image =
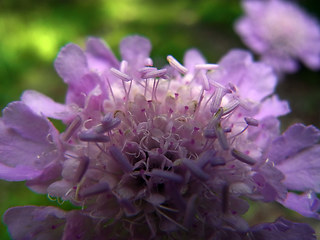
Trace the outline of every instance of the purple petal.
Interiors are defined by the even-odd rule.
[[[66,121],[70,120],[75,114],[72,110],[72,109],[65,105],[54,102],[52,99],[36,91],[30,90],[26,90],[23,94],[21,98],[22,102],[24,103],[36,113],[40,116],[43,115],[51,118],[58,119]]]
[[[33,191],[38,193],[47,194],[47,189],[50,184],[61,176],[62,167],[60,162],[56,161],[52,162],[42,170],[40,175],[36,177],[27,179],[26,185]]]
[[[13,102],[8,105],[3,111],[3,121],[7,128],[11,128],[23,137],[31,140],[35,142],[39,142],[40,143],[44,141],[47,142],[47,137],[51,130],[48,121],[43,117],[37,115],[25,104],[21,102]]]
[[[131,36],[122,40],[120,44],[120,51],[122,59],[128,61],[128,63],[133,65],[136,66],[143,67],[145,59],[149,57],[151,49],[151,45],[150,41],[146,38],[139,36]]]
[[[8,209],[5,213],[3,217],[3,221],[7,226],[12,238],[16,240],[50,240],[61,239],[64,228],[65,220],[65,212],[57,208],[53,207],[46,207],[26,206],[21,207],[16,207]]]
[[[8,181],[22,181],[36,178],[42,174],[42,171],[40,170],[35,169],[32,167],[26,166],[8,167],[8,166],[1,163],[0,164],[0,179],[2,179]]]
[[[96,71],[100,73],[112,67],[117,68],[119,67],[119,63],[115,56],[110,49],[102,39],[90,37],[87,41],[86,44],[86,50],[85,52],[90,70]]]
[[[183,63],[184,61],[184,65],[188,70],[190,72],[194,72],[196,63],[197,64],[205,64],[206,62],[205,58],[202,55],[197,49],[190,49],[185,53]]]
[[[246,74],[244,78],[241,83],[238,87],[239,87],[240,92],[245,94],[244,97],[256,101],[260,101],[267,96],[273,93],[274,89],[276,85],[277,81],[276,75],[274,73],[272,68],[265,64],[261,63],[253,63],[249,65],[248,64]]]
[[[67,44],[66,46],[62,48],[57,57],[54,64],[57,72],[59,75],[64,81],[65,82],[69,84],[76,84],[77,81],[84,75],[88,72],[88,65],[86,57],[84,53],[80,47],[74,44]]]
[[[301,191],[305,191],[311,189],[317,192],[320,192],[320,173],[319,175],[320,169],[320,145],[315,145],[313,148],[309,148],[287,158],[275,166],[284,173],[286,177],[283,182],[288,189]]]
[[[277,117],[285,115],[289,113],[290,111],[289,105],[287,101],[281,100],[279,99],[277,95],[272,95],[274,96],[270,97],[263,101],[260,107],[259,112],[256,116],[255,114],[255,118],[260,119],[264,119],[262,118],[273,116],[273,117]]]
[[[319,200],[314,192],[310,192],[299,195],[291,192],[287,194],[287,198],[283,201],[278,201],[286,207],[291,209],[301,214],[306,217],[310,217],[318,219],[320,219],[320,215],[316,212],[320,209],[320,200]]]
[[[266,223],[257,225],[252,227],[250,235],[255,239],[260,240],[312,240],[316,240],[315,232],[308,224],[291,222],[282,218],[278,218],[274,223]]]
[[[100,77],[100,76],[93,72],[87,74],[79,76],[79,77],[76,82],[69,84],[69,86],[66,98],[66,103],[70,104],[76,104],[81,107],[86,107],[87,102],[85,101],[89,98],[89,94],[92,97],[91,95],[97,95],[94,90],[100,85],[99,91],[100,93],[104,93],[103,89],[105,88],[101,87],[102,81]],[[90,98],[89,101],[91,100]]]
[[[26,105],[21,102],[15,102],[8,105],[8,106],[3,113],[3,117],[0,121],[0,164],[5,165],[1,170],[0,178],[7,179],[13,181],[30,180],[41,175],[41,174],[48,165],[57,159],[59,153],[55,141],[57,138],[57,131],[53,127],[48,120],[33,113]],[[22,171],[25,166],[26,174],[24,178]]]
[[[67,212],[66,218],[67,222],[65,227],[64,232],[62,239],[63,240],[81,240],[94,239],[95,237],[94,232],[95,226],[93,225],[92,218],[89,217],[83,214],[79,211],[72,211],[68,213]]]
[[[305,126],[302,124],[295,124],[290,127],[279,137],[273,141],[270,151],[269,155],[269,159],[275,163],[280,164],[284,160],[296,154],[302,150],[306,148],[310,147],[318,142],[320,137],[320,131],[312,126]]]

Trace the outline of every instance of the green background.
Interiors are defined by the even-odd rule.
[[[60,48],[70,42],[76,43],[83,47],[87,36],[94,36],[105,39],[118,57],[118,45],[122,38],[131,34],[140,34],[149,38],[153,45],[152,58],[161,65],[165,63],[166,56],[170,54],[181,60],[184,52],[189,48],[194,47],[199,49],[209,62],[216,62],[232,48],[246,48],[233,30],[234,21],[241,16],[242,12],[239,0],[173,0],[98,0],[94,1],[80,0],[49,0],[45,1],[27,0],[0,0],[0,108],[3,109],[9,102],[18,100],[22,92],[27,89],[35,89],[51,97],[57,101],[63,102],[66,88],[62,81],[55,72],[53,65],[54,60]],[[277,92],[281,98],[289,100],[293,113],[283,118],[283,129],[295,122],[302,122],[320,127],[320,85],[319,72],[313,72],[303,67],[298,73],[289,75],[278,85]],[[9,207],[21,205],[58,205],[44,196],[34,194],[25,187],[23,183],[8,183],[0,180],[0,216]],[[277,204],[270,205],[253,203],[253,207],[246,216],[251,224],[267,221],[272,221],[279,216],[283,215],[292,220],[310,222],[320,233],[320,224],[312,220],[303,218],[298,214],[285,210]],[[320,14],[318,0],[296,1],[313,15],[319,18]],[[0,240],[10,239],[6,231],[6,227],[0,223]],[[69,204],[62,204],[63,208],[69,209]]]

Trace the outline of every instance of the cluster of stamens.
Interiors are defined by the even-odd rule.
[[[229,171],[242,171],[239,166],[244,163],[249,167],[257,162],[248,155],[235,147],[237,139],[250,126],[258,126],[258,121],[251,117],[242,117],[240,113],[235,117],[233,113],[244,104],[237,94],[237,87],[230,83],[227,87],[211,80],[208,74],[220,68],[215,64],[197,64],[192,73],[172,56],[167,56],[170,67],[159,69],[154,67],[151,59],[145,59],[145,66],[137,70],[131,69],[126,61],[122,61],[119,69],[111,68],[110,73],[112,77],[107,79],[111,99],[102,110],[100,120],[79,114],[69,125],[60,138],[66,143],[66,153],[65,172],[70,173],[64,180],[70,183],[70,187],[63,198],[83,206],[95,218],[104,220],[109,217],[103,214],[109,208],[117,206],[118,212],[111,217],[129,222],[131,227],[137,222],[148,224],[150,231],[154,235],[154,223],[169,222],[179,229],[187,230],[192,223],[205,220],[205,210],[197,207],[198,202],[219,198],[216,202],[221,205],[221,214],[234,211],[229,206],[229,188],[233,180],[222,174]],[[223,189],[215,188],[214,181],[223,180]],[[197,187],[199,196],[194,192]]]

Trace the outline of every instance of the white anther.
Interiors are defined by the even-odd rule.
[[[120,64],[120,71],[124,73],[127,71],[128,66],[128,62],[126,60],[122,60]]]
[[[128,75],[114,68],[111,68],[110,70],[112,74],[122,80],[127,82],[132,80],[132,78]]]
[[[144,77],[142,78],[158,78],[163,76],[167,71],[167,69],[162,69],[158,70],[155,70],[148,72],[142,76]]]
[[[176,70],[182,74],[186,74],[188,71],[188,69],[178,62],[173,56],[169,55],[167,56],[167,60],[172,67],[176,69]]]
[[[218,69],[219,65],[217,64],[196,64],[195,67],[195,69],[204,70],[214,70]]]

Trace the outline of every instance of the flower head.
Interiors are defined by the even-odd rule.
[[[27,180],[27,185],[35,191],[73,203],[83,209],[66,212],[49,207],[43,208],[28,206],[9,209],[3,218],[15,240],[27,233],[32,238],[40,238],[50,232],[66,239],[112,239],[178,237],[188,237],[192,239],[240,239],[252,236],[264,236],[266,240],[285,235],[278,225],[292,230],[287,232],[293,235],[295,224],[280,219],[270,227],[273,231],[267,232],[268,224],[251,229],[241,216],[249,207],[243,196],[262,201],[278,201],[289,206],[291,202],[286,202],[288,189],[292,189],[291,185],[283,181],[286,173],[291,177],[288,163],[298,152],[287,150],[296,143],[285,145],[284,150],[291,154],[273,159],[277,151],[274,141],[279,141],[296,131],[304,131],[305,127],[289,131],[283,136],[279,136],[279,124],[277,117],[289,112],[288,104],[273,94],[277,79],[268,65],[254,62],[250,54],[240,50],[230,51],[218,64],[208,64],[199,52],[193,49],[186,52],[183,65],[171,56],[167,57],[168,65],[160,69],[155,67],[150,57],[151,43],[141,36],[132,36],[123,40],[119,46],[122,59],[119,63],[107,46],[99,39],[89,38],[85,52],[73,44],[66,45],[58,55],[55,64],[57,72],[69,86],[65,104],[59,104],[37,92],[25,91],[20,102],[12,103],[5,109],[1,122],[1,153],[1,166],[0,177],[9,180]],[[298,146],[310,154],[310,147],[316,143],[317,129],[305,132],[306,139],[310,134],[314,140]],[[67,126],[65,131],[59,134],[46,117],[61,119]],[[30,150],[22,148],[23,153],[12,157],[12,149],[24,144],[28,139],[36,141]],[[298,225],[310,239],[314,239],[313,230],[306,225]],[[18,227],[17,221],[25,214],[35,217],[23,217],[28,222]],[[20,174],[24,169],[29,170],[24,177]],[[35,132],[33,122],[40,123]],[[14,138],[13,145],[5,144]]]
[[[246,15],[237,21],[235,28],[237,32],[242,38],[245,43],[257,53],[261,55],[262,60],[273,66],[279,72],[295,72],[298,68],[297,60],[301,61],[308,67],[315,70],[320,69],[320,28],[317,20],[310,16],[294,3],[282,0],[274,0],[256,1],[244,0],[243,5]]]

